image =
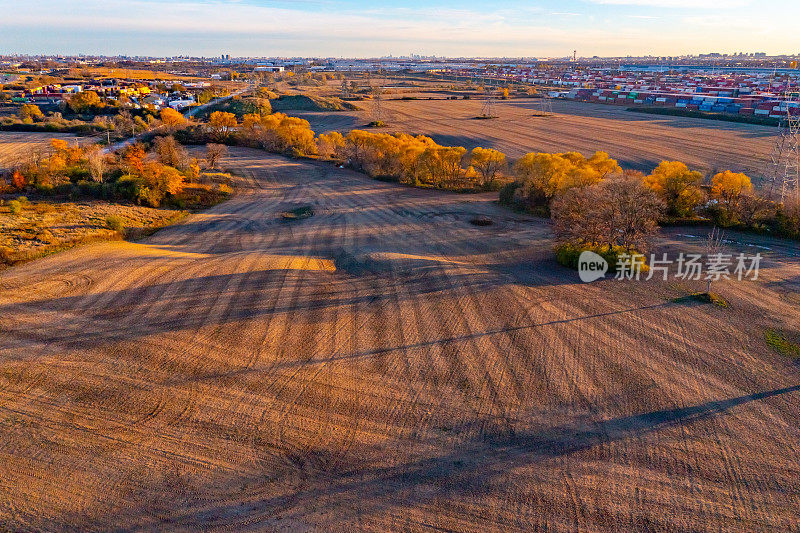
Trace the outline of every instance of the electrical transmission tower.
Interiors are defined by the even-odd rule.
[[[496,101],[497,99],[494,90],[490,89],[485,100],[482,108],[481,115],[484,118],[492,118],[496,117],[495,113]]]
[[[787,84],[786,95],[786,114],[782,121],[778,138],[771,157],[770,168],[767,177],[769,184],[769,193],[771,198],[778,199],[782,203],[789,201],[800,201],[800,114],[796,114],[799,110],[793,105],[797,105],[797,101],[789,100],[790,92]]]
[[[541,92],[541,96],[538,100],[538,105],[541,116],[553,116],[552,100],[548,92],[545,90]]]
[[[341,91],[341,97],[342,99],[346,99],[350,97],[350,87],[349,87],[347,79],[346,78],[342,80]]]
[[[374,122],[385,122],[385,111],[382,102],[382,89],[379,82],[378,86],[373,86],[371,90],[372,94],[372,118]]]

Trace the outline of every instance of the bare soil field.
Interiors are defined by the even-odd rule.
[[[65,139],[78,139],[73,135],[69,134],[51,133],[25,132],[16,132],[2,131],[0,134],[0,171],[19,162],[21,157],[25,156],[33,149],[39,147],[43,148],[49,146],[50,140],[54,138]]]
[[[135,243],[110,242],[78,248],[0,272],[0,523],[10,530],[152,530],[353,531],[797,531],[800,485],[800,366],[766,346],[766,328],[800,333],[800,263],[796,243],[742,235],[730,236],[730,251],[761,251],[765,256],[758,281],[720,281],[714,288],[730,302],[730,308],[673,299],[701,287],[670,282],[606,280],[587,285],[554,261],[548,222],[504,211],[493,203],[496,195],[461,195],[400,187],[321,163],[293,161],[252,150],[233,149],[226,164],[247,178],[236,197]],[[683,229],[664,232],[655,252],[694,251],[703,240]],[[305,205],[313,206],[312,218],[284,222],[279,213]],[[492,218],[494,225],[479,228],[468,223],[476,214]]]
[[[428,135],[441,144],[464,146],[471,149],[476,146],[496,148],[515,158],[529,152],[553,152],[578,151],[587,155],[599,150],[606,151],[625,167],[649,171],[662,160],[679,160],[696,169],[711,172],[727,169],[746,172],[756,178],[763,173],[776,139],[778,128],[691,118],[650,115],[628,111],[624,107],[559,100],[552,101],[553,116],[541,116],[538,99],[522,99],[498,100],[495,106],[496,119],[476,120],[482,111],[483,99],[444,100],[441,94],[428,92],[417,94],[420,100],[398,100],[387,94],[382,104],[388,126],[386,130]],[[332,130],[347,131],[354,128],[363,128],[370,120],[371,102],[357,102],[363,111],[327,113],[293,113],[309,120],[314,130],[320,132]]]

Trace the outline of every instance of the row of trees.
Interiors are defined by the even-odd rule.
[[[155,138],[149,146],[139,143],[132,144],[116,154],[105,153],[98,144],[83,146],[58,139],[51,140],[49,151],[32,151],[26,161],[11,171],[8,187],[19,192],[33,188],[45,194],[53,191],[129,199],[139,204],[157,207],[166,200],[179,194],[186,183],[196,183],[201,175],[201,165],[197,158],[191,157],[185,148],[171,136],[161,136]],[[210,143],[206,151],[206,166],[213,169],[225,154],[225,146]]]
[[[514,164],[513,201],[529,208],[548,206],[554,198],[572,188],[593,185],[608,176],[622,173],[621,167],[606,152],[597,152],[588,159],[576,152],[554,154],[546,153],[528,153]],[[663,199],[666,205],[666,214],[673,217],[691,217],[695,215],[695,210],[707,200],[703,185],[704,178],[702,173],[691,170],[683,163],[675,161],[663,161],[648,175],[633,171],[628,171],[630,175],[639,176],[643,182]],[[726,171],[712,177],[711,197],[726,206],[735,207],[740,203],[741,197],[753,191],[750,178],[743,174]]]
[[[345,163],[372,176],[411,184],[447,188],[478,189],[494,188],[507,169],[506,155],[496,150],[478,147],[469,152],[465,148],[439,145],[429,137],[404,134],[373,133],[361,130],[353,130],[346,135],[334,131],[316,136],[307,120],[277,112],[271,114],[267,108],[265,112],[255,112],[237,116],[237,113],[219,110],[212,112],[204,126],[193,126],[182,130],[178,136],[184,143],[213,142],[259,147],[268,151],[297,156],[315,155]]]
[[[431,138],[420,135],[374,133],[361,130],[352,130],[346,137],[336,132],[321,135],[318,142],[321,155],[348,161],[350,165],[374,177],[388,178],[404,183],[445,188],[470,188],[491,187],[506,168],[506,155],[496,150],[475,147],[470,153],[465,148],[439,145]]]
[[[260,113],[249,113],[244,115],[241,123],[233,113],[221,111],[215,111],[210,115],[207,126],[212,138],[220,142],[250,145],[260,147],[272,152],[285,153],[298,156],[315,154],[317,150],[315,135],[308,121],[281,113],[264,114]]]
[[[745,174],[728,171],[719,172],[706,184],[702,173],[689,169],[683,162],[663,161],[649,174],[623,169],[604,152],[597,152],[590,159],[572,152],[558,154],[530,153],[517,160],[513,167],[515,181],[501,190],[501,202],[517,205],[533,211],[552,214],[557,239],[571,245],[621,247],[627,250],[644,249],[648,238],[656,231],[659,221],[697,221],[709,217],[718,225],[771,231],[784,236],[800,237],[800,204],[791,202],[777,204],[756,193],[749,177]]]
[[[558,154],[540,153],[529,153],[517,160],[513,167],[515,182],[507,188],[504,194],[513,196],[504,198],[528,208],[548,207],[553,198],[572,188],[595,184],[610,174],[620,173],[622,170],[616,161],[612,159],[604,152],[598,152],[588,159],[576,152]]]
[[[59,110],[46,114],[36,104],[24,104],[18,108],[17,117],[11,116],[3,117],[0,121],[0,127],[11,129],[27,131],[70,132],[81,134],[92,134],[109,132],[111,137],[115,139],[121,138],[162,126],[166,126],[172,130],[185,126],[188,121],[179,113],[169,108],[163,109],[159,113],[145,109],[130,110],[122,109],[115,115],[97,115],[89,120],[85,120],[78,118],[66,118]]]
[[[757,226],[766,223],[779,227],[780,234],[800,234],[800,209],[777,205],[755,194],[750,178],[744,174],[725,171],[712,176],[710,184],[705,184],[703,174],[675,161],[663,161],[649,174],[623,169],[606,152],[597,152],[588,158],[577,152],[562,153],[529,153],[518,159],[511,168],[514,181],[501,191],[501,201],[537,211],[557,211],[556,227],[566,241],[601,242],[610,246],[641,247],[656,228],[658,220],[689,219],[708,214],[720,225]],[[262,147],[270,151],[295,155],[317,155],[345,163],[374,177],[415,185],[455,189],[492,189],[503,179],[509,168],[506,155],[496,150],[478,147],[469,152],[463,147],[441,146],[429,137],[352,130],[346,136],[336,131],[315,136],[308,121],[280,113],[247,113],[239,120],[234,113],[215,111],[209,118],[207,130],[216,141]],[[579,224],[575,218],[580,212],[583,222]]]

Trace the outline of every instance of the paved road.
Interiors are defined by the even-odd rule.
[[[227,96],[215,99],[199,106],[191,107],[183,114],[187,118],[191,118],[201,111],[206,109],[211,106],[224,102],[253,90],[253,86],[250,85]]]
[[[253,89],[251,85],[224,97],[217,98],[199,106],[190,107],[184,114],[185,118],[189,119],[193,117],[199,112],[209,107],[229,100],[235,97],[240,96]],[[115,152],[132,144],[144,134],[139,134],[137,136],[119,141],[105,147],[104,150],[107,153]],[[150,133],[153,131],[149,131],[145,133]]]
[[[389,185],[328,165],[287,160],[237,148],[228,163],[245,176],[237,197],[138,243],[113,242],[80,248],[0,272],[0,523],[12,530],[325,530],[568,531],[639,530],[788,531],[797,526],[800,468],[800,370],[764,345],[762,328],[773,324],[798,332],[800,264],[775,252],[778,242],[758,241],[773,248],[758,283],[721,282],[716,289],[731,301],[730,309],[669,302],[679,291],[674,284],[605,282],[585,286],[553,262],[548,225],[500,210],[486,197],[440,193]],[[312,219],[284,223],[278,213],[304,203],[315,206]],[[659,244],[672,252],[692,243],[671,232]],[[478,228],[468,222],[476,213],[493,217],[494,226]]]

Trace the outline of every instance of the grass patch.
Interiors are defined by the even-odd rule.
[[[0,206],[0,264],[9,266],[29,261],[81,245],[104,241],[145,237],[166,226],[174,223],[187,215],[186,211],[159,209],[100,201],[78,202],[48,202],[24,203],[20,215],[12,215],[8,209]]]
[[[688,295],[677,297],[672,299],[671,302],[676,303],[696,302],[703,303],[710,303],[721,308],[728,308],[729,304],[725,299],[713,292],[696,292]]]
[[[123,219],[116,215],[108,215],[105,220],[106,226],[110,229],[122,233],[124,230],[124,226]]]
[[[489,226],[494,224],[491,218],[484,216],[477,216],[469,220],[471,225],[480,226]]]
[[[232,187],[225,183],[190,183],[183,186],[181,191],[172,197],[167,203],[181,209],[188,209],[194,211],[205,209],[216,205],[230,198],[233,192]]]
[[[279,98],[270,100],[273,111],[335,111],[358,110],[359,108],[353,104],[336,97],[323,97],[303,95],[281,95]]]
[[[281,217],[285,220],[300,220],[309,218],[314,215],[313,207],[309,206],[301,206],[291,210],[285,211],[281,213]]]
[[[765,332],[765,340],[768,345],[779,354],[795,359],[800,359],[800,344],[789,339],[784,332],[773,329],[767,329]]]
[[[374,127],[376,128],[381,127],[385,127],[388,125],[382,120],[377,120],[371,122],[366,125],[369,127]]]
[[[112,240],[119,240],[123,237],[117,233],[109,233],[107,234],[96,234],[85,236],[80,236],[70,240],[26,250],[15,252],[13,251],[0,254],[0,260],[7,265],[11,266],[27,262],[61,252],[77,246]]]

